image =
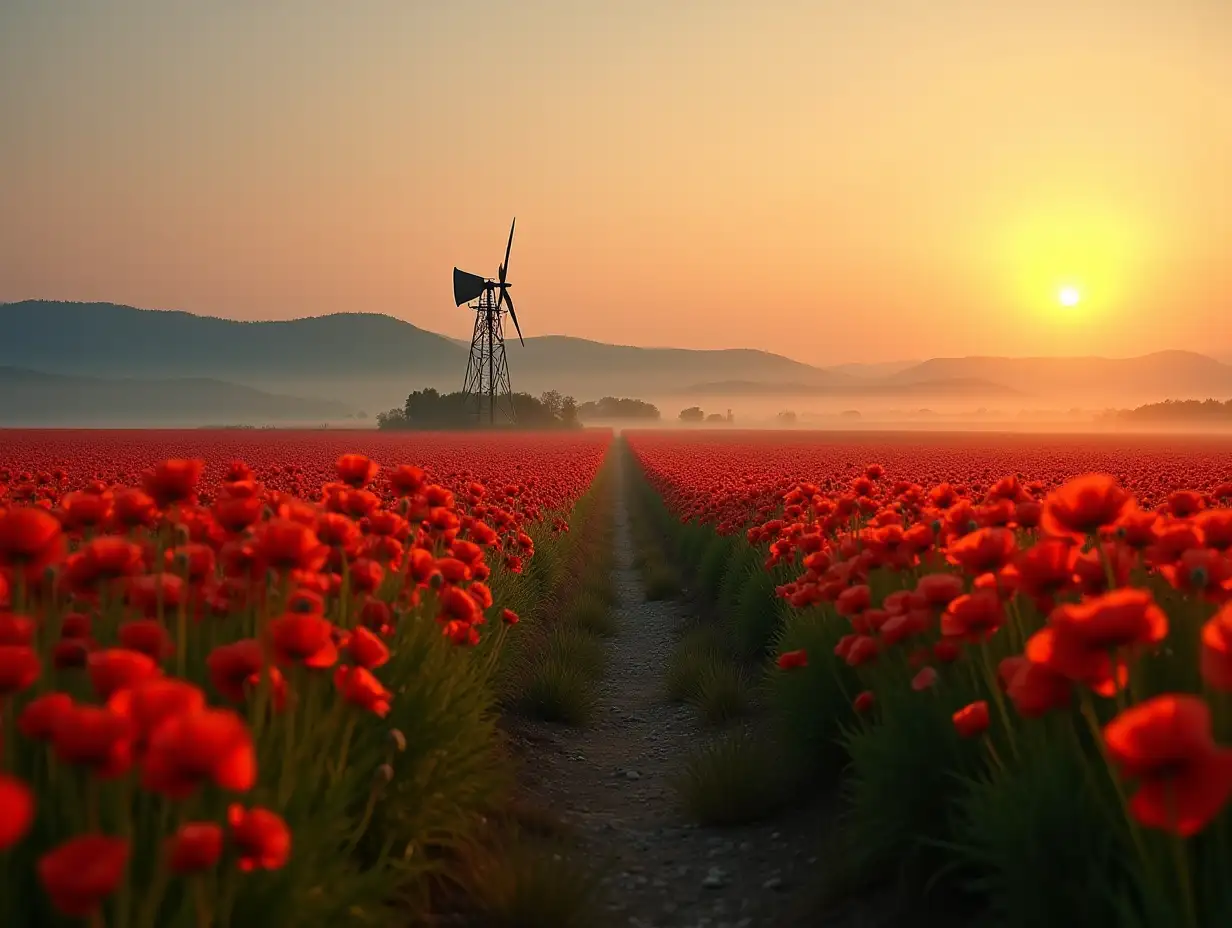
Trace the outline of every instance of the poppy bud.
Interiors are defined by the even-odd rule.
[[[385,785],[392,781],[394,774],[394,770],[390,764],[384,763],[377,767],[374,779],[377,788]]]
[[[407,744],[404,734],[398,729],[395,728],[390,730],[389,735],[391,741],[398,752],[402,752],[406,750]]]

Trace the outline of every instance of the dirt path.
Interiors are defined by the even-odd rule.
[[[599,716],[588,726],[577,731],[538,723],[518,726],[527,753],[523,779],[530,794],[561,816],[579,838],[586,854],[606,871],[607,906],[614,924],[663,928],[745,928],[789,924],[797,893],[818,879],[819,824],[814,813],[757,826],[723,829],[700,828],[687,822],[678,806],[672,781],[687,754],[715,734],[703,728],[690,707],[670,704],[664,695],[665,666],[685,616],[680,602],[645,602],[641,581],[633,566],[633,550],[623,475],[618,476],[614,575],[619,633],[609,640],[609,666],[599,689]]]

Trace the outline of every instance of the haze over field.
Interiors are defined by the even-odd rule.
[[[411,389],[457,390],[466,365],[467,345],[385,315],[345,314],[281,322],[243,322],[106,304],[43,302],[0,304],[0,387],[0,424],[238,424],[346,422],[370,424],[373,414],[402,404]],[[1175,397],[1232,396],[1232,367],[1199,353],[1164,351],[1134,358],[937,358],[919,362],[821,368],[772,353],[753,350],[644,349],[557,336],[531,336],[524,347],[513,341],[508,350],[517,391],[559,390],[585,401],[607,395],[632,396],[655,403],[671,423],[680,409],[696,404],[711,413],[733,412],[741,424],[779,423],[778,412],[797,412],[798,423],[836,427],[901,424],[913,427],[1090,426],[1093,411]]]

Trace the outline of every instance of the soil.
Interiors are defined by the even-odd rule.
[[[809,906],[825,876],[825,843],[834,821],[834,802],[827,798],[763,824],[719,829],[699,827],[685,820],[672,783],[687,754],[716,733],[702,725],[691,707],[669,703],[665,695],[664,671],[680,627],[689,620],[689,607],[680,601],[647,602],[636,570],[623,480],[616,479],[614,574],[619,632],[609,640],[609,667],[599,686],[599,713],[589,725],[575,729],[521,720],[512,723],[510,732],[524,762],[522,780],[529,800],[552,810],[580,843],[581,851],[603,871],[610,924],[641,928],[749,928],[826,925],[838,928],[884,928],[899,923],[880,903],[863,901],[850,912],[835,912],[823,918]]]

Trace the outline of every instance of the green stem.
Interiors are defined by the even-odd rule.
[[[193,892],[195,915],[197,928],[209,928],[212,920],[204,877],[198,875],[193,880]]]
[[[981,663],[983,667],[987,684],[1005,727],[1006,735],[1012,754],[1016,760],[1018,756],[1018,750],[1011,718],[992,662],[991,652],[986,638],[980,642],[981,654]]]
[[[344,731],[334,781],[336,783],[340,780],[346,768],[350,744],[352,739],[357,717],[356,713],[352,712],[348,717]]]
[[[177,613],[177,638],[176,642],[177,654],[177,674],[181,677],[186,676],[188,647],[187,602],[186,600],[180,604]]]
[[[1109,591],[1110,592],[1117,588],[1116,578],[1112,562],[1102,541],[1096,534],[1094,538],[1099,557],[1104,569]]]
[[[219,924],[224,928],[228,928],[231,924],[231,914],[234,907],[237,890],[237,879],[234,871],[228,871],[222,882],[222,886],[219,893],[218,918]]]
[[[347,846],[346,853],[349,854],[354,851],[366,830],[371,819],[380,791],[381,787],[375,785],[370,791],[364,814],[359,824],[352,834]]]
[[[1188,855],[1184,839],[1178,834],[1174,833],[1170,842],[1181,896],[1188,928],[1199,928]],[[1178,813],[1175,789],[1169,786],[1166,790],[1167,805],[1170,819],[1175,823],[1178,819]]]
[[[3,735],[3,756],[0,756],[0,769],[16,770],[16,741],[15,708],[13,697],[3,699],[2,723]]]
[[[1145,872],[1153,877],[1155,869],[1153,862],[1147,850],[1141,829],[1129,810],[1129,800],[1122,782],[1109,756],[1103,734],[1102,728],[1096,715],[1090,693],[1084,690],[1081,699],[1081,712],[1089,727],[1095,744],[1104,762],[1105,768],[1116,792],[1123,815],[1139,858]]]
[[[96,833],[101,830],[100,813],[99,780],[94,776],[86,774],[87,831]]]

